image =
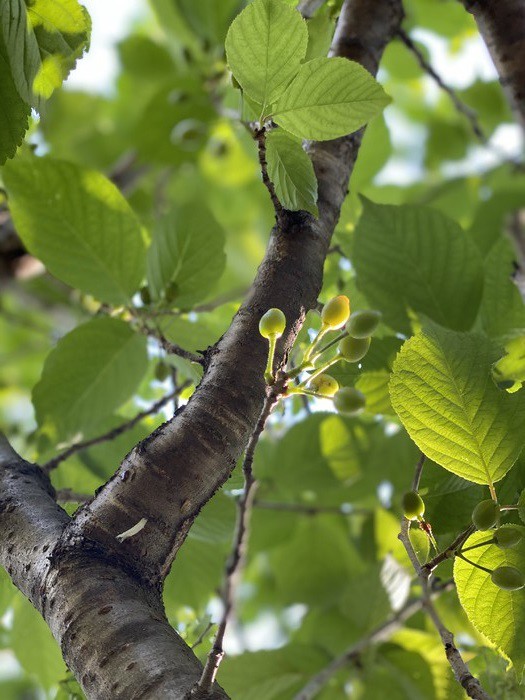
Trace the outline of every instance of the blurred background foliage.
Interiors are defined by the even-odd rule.
[[[255,467],[260,483],[252,526],[247,567],[239,593],[238,616],[227,640],[228,657],[221,668],[220,682],[238,700],[287,700],[304,685],[309,676],[401,608],[410,594],[412,572],[397,537],[401,496],[410,483],[418,451],[394,418],[387,389],[392,360],[401,344],[398,329],[383,326],[360,370],[349,365],[333,373],[346,383],[355,383],[368,397],[367,414],[360,422],[337,416],[321,400],[308,407],[299,399],[288,399],[274,416],[258,450]],[[176,301],[153,319],[167,339],[195,352],[215,342],[228,326],[261,260],[273,221],[273,210],[259,176],[255,144],[238,118],[245,107],[226,70],[223,43],[229,23],[244,4],[236,0],[142,0],[136,3],[136,16],[114,45],[115,69],[96,53],[98,33],[116,10],[86,2],[93,16],[93,62],[78,70],[89,75],[89,89],[74,75],[33,120],[28,140],[38,152],[101,171],[114,180],[149,231],[170,206],[207,207],[224,237],[225,267],[209,281],[205,263],[194,274],[202,294],[179,306]],[[354,309],[371,306],[357,283],[351,259],[355,226],[362,210],[362,196],[379,204],[425,204],[449,216],[472,235],[498,290],[509,282],[515,256],[504,232],[517,224],[525,192],[525,174],[518,163],[523,144],[472,18],[456,0],[407,0],[404,27],[420,57],[399,38],[387,48],[378,78],[394,101],[367,129],[325,270],[321,302],[340,292],[349,293]],[[53,278],[27,255],[5,260],[0,281],[0,423],[25,457],[44,462],[79,437],[75,426],[60,436],[55,425],[36,425],[31,396],[49,353],[64,334],[93,317],[99,303]],[[387,642],[370,646],[332,679],[318,698],[453,700],[463,694],[452,678],[435,632],[420,611]],[[209,648],[218,589],[229,550],[241,477],[235,472],[222,492],[207,505],[193,527],[166,583],[165,600],[169,619],[203,659]],[[44,623],[2,574],[0,581],[0,694],[2,700],[82,697]],[[102,434],[136,415],[178,384],[187,384],[179,399],[186,400],[199,380],[199,369],[149,340],[146,362],[138,362],[120,404],[81,429],[82,439]],[[174,412],[172,403],[158,414],[148,416],[118,438],[75,454],[52,473],[55,487],[90,494],[110,476],[129,449]],[[422,490],[436,538],[445,546],[462,527],[484,491],[430,463],[425,469]],[[489,692],[500,699],[525,697],[514,675],[468,623],[453,591],[441,595],[437,605]],[[309,21],[310,57],[327,53],[339,4],[331,0]],[[525,460],[520,461],[501,486],[511,501],[525,486]],[[462,112],[420,63],[428,61],[465,107]],[[487,325],[503,323],[492,335],[506,339],[508,324],[493,313]],[[10,234],[6,203],[0,199],[1,235]],[[160,360],[170,366],[169,376],[160,382],[154,373]],[[521,376],[514,365],[500,372],[512,384]],[[516,302],[514,326],[523,322],[523,308]],[[452,568],[445,564],[439,576],[449,579]],[[315,328],[319,318],[312,312],[307,328]]]

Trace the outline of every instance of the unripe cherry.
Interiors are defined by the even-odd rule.
[[[338,412],[347,415],[355,415],[361,411],[365,406],[366,400],[364,395],[356,389],[352,387],[343,387],[337,391],[333,397],[334,406]]]
[[[308,385],[308,388],[313,391],[324,396],[331,397],[339,390],[339,384],[335,378],[328,374],[324,373],[312,378]]]
[[[273,338],[280,338],[285,330],[286,324],[286,319],[284,314],[279,308],[270,308],[261,318],[259,324],[259,329],[260,333],[263,337],[268,339]]]
[[[522,532],[517,528],[511,525],[498,528],[494,533],[494,541],[497,546],[502,549],[508,549],[517,545],[522,539]]]
[[[519,590],[525,586],[525,578],[520,570],[512,566],[500,566],[492,571],[491,575],[491,579],[494,584],[503,590],[512,591]]]
[[[329,300],[324,306],[321,313],[322,324],[331,330],[341,328],[346,322],[350,315],[350,303],[348,297],[344,295],[339,295]]]
[[[338,352],[341,357],[348,362],[359,362],[367,353],[371,343],[371,339],[369,337],[361,339],[350,337],[352,336],[346,336],[338,343]]]
[[[362,310],[352,313],[346,325],[346,332],[352,337],[358,339],[363,339],[372,335],[377,328],[381,319],[382,315],[379,311],[371,310]]]
[[[410,491],[405,493],[402,499],[402,503],[405,517],[410,520],[416,520],[423,516],[425,509],[425,505],[422,498],[417,491]]]
[[[487,499],[477,504],[472,514],[472,522],[477,529],[482,531],[491,529],[497,524],[499,523],[500,513],[500,507],[496,502],[490,499]]]

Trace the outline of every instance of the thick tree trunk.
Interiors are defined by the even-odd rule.
[[[323,265],[361,141],[362,132],[334,141],[309,145],[319,183],[319,221],[305,213],[286,213],[272,232],[267,252],[247,298],[221,340],[207,354],[204,378],[186,407],[133,449],[105,487],[72,520],[54,503],[52,487],[38,468],[23,461],[4,443],[0,443],[0,563],[6,567],[15,583],[43,615],[61,646],[64,657],[90,700],[161,698],[183,699],[199,677],[201,668],[195,656],[168,624],[162,611],[161,586],[175,556],[199,510],[228,478],[247,443],[265,397],[263,377],[267,347],[258,332],[259,317],[271,306],[281,307],[288,321],[276,358],[282,363],[302,324],[307,311],[315,305],[322,282]],[[332,52],[358,61],[375,74],[385,45],[395,34],[402,17],[401,0],[345,0]],[[120,544],[115,537],[146,518],[145,528]],[[211,699],[227,697],[218,687]]]
[[[521,125],[525,127],[525,0],[463,0],[466,9],[473,14],[481,34],[491,55],[499,75],[501,83],[509,98],[510,103]]]

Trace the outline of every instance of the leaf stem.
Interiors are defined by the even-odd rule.
[[[457,552],[456,556],[457,556],[473,566],[489,574],[492,574],[492,570],[488,568],[476,563],[464,556],[461,552]]]

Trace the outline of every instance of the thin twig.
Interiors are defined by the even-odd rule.
[[[164,351],[168,354],[173,354],[195,363],[202,365],[204,364],[204,358],[200,355],[187,350],[178,345],[168,340],[162,332],[158,328],[154,330],[145,325],[141,325],[139,328],[141,332],[156,339]]]
[[[325,514],[334,514],[341,515],[346,517],[350,515],[368,515],[372,512],[368,509],[362,508],[354,508],[351,504],[338,506],[315,506],[303,504],[284,502],[274,502],[264,501],[256,499],[253,503],[254,507],[268,510],[290,512],[311,516],[315,516]]]
[[[455,643],[453,635],[440,618],[431,599],[430,571],[425,567],[421,566],[409,537],[410,521],[403,516],[401,523],[401,531],[398,537],[402,543],[417,574],[421,584],[424,606],[441,638],[445,651],[446,657],[458,682],[463,688],[468,696],[476,700],[491,700],[490,696],[484,691],[479,680],[470,673],[469,669]],[[415,491],[418,487],[423,464],[421,458],[416,466],[413,483]]]
[[[221,662],[224,656],[223,643],[226,629],[233,612],[237,578],[242,568],[245,556],[249,523],[252,507],[257,486],[252,469],[255,450],[266,421],[277,403],[280,395],[280,389],[276,383],[268,392],[256,425],[248,442],[243,462],[244,488],[243,496],[237,501],[238,509],[237,522],[232,551],[225,570],[225,577],[221,594],[223,610],[213,645],[209,654],[200,679],[191,692],[190,697],[197,698],[205,698],[211,691]]]
[[[266,131],[265,127],[263,127],[254,131],[254,138],[258,146],[258,155],[263,182],[269,193],[275,211],[277,222],[280,219],[283,212],[283,208],[277,196],[274,186],[269,177],[268,173],[266,155]]]
[[[437,566],[447,559],[453,557],[456,550],[461,547],[475,530],[475,526],[470,525],[456,537],[452,543],[444,550],[428,562],[422,567],[429,575],[434,571]]]
[[[55,498],[58,503],[85,503],[91,499],[92,495],[76,492],[68,488],[56,490]]]
[[[209,621],[206,627],[199,635],[195,642],[191,645],[191,649],[194,649],[202,643],[205,637],[214,625],[213,622]]]
[[[422,452],[421,454],[415,468],[415,471],[413,479],[412,488],[413,491],[418,491],[422,474],[423,467],[426,459],[426,455]]]
[[[397,32],[399,37],[409,50],[413,53],[421,67],[450,98],[457,111],[466,117],[474,134],[481,144],[487,144],[488,140],[478,120],[477,113],[465,104],[458,96],[455,90],[446,84],[428,61],[424,55],[407,33],[400,27]]]
[[[372,645],[384,642],[403,626],[404,622],[422,609],[426,605],[422,597],[414,600],[409,600],[398,612],[357,642],[346,649],[341,655],[337,657],[318,673],[310,679],[308,683],[295,695],[293,700],[312,700],[324,687],[328,682],[339,670],[355,660],[368,648]],[[454,581],[447,581],[432,591],[432,596],[435,597],[446,591],[454,589]]]
[[[191,384],[189,380],[177,387],[176,390],[171,392],[156,402],[149,408],[142,411],[137,414],[131,419],[103,434],[71,445],[61,453],[42,465],[42,469],[45,473],[49,473],[65,460],[74,454],[80,451],[88,448],[94,445],[114,439],[123,433],[129,431],[143,419],[148,416],[155,414],[185,388]]]

